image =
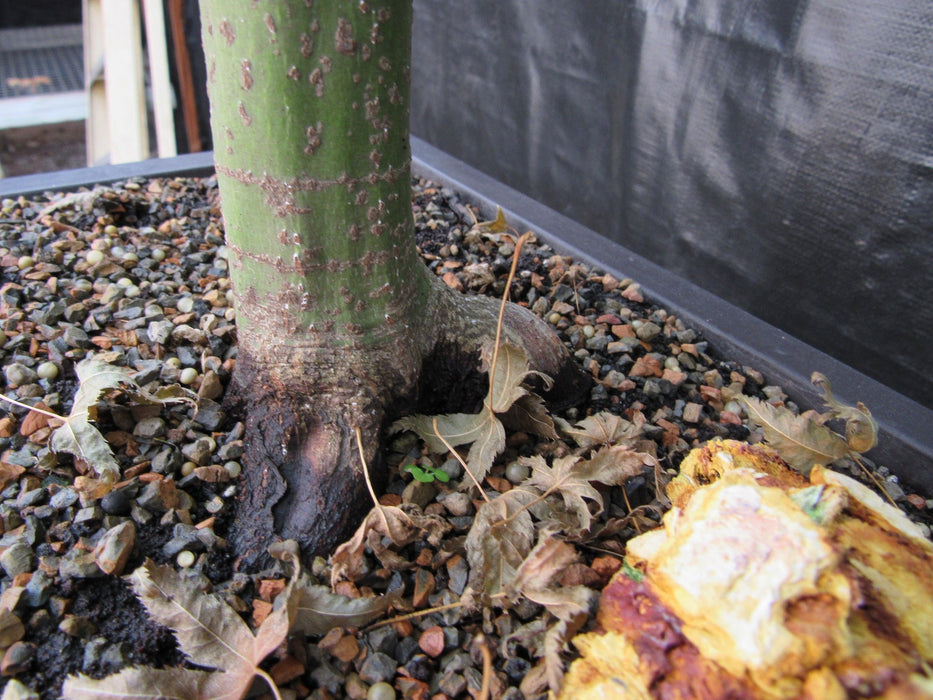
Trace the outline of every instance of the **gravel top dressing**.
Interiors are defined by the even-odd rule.
[[[254,630],[273,612],[272,601],[295,572],[287,558],[262,572],[239,572],[225,541],[237,499],[243,425],[223,410],[224,391],[236,360],[236,330],[216,180],[177,178],[123,182],[76,193],[5,201],[0,206],[0,359],[4,394],[23,406],[0,401],[0,637],[2,686],[14,678],[45,699],[59,697],[66,676],[80,674],[100,679],[128,666],[192,668],[169,629],[151,620],[126,577],[148,560],[174,568],[187,590],[211,594],[231,607]],[[353,625],[330,625],[291,637],[260,664],[286,698],[479,697],[484,678],[493,697],[537,697],[575,653],[553,612],[523,596],[481,604],[466,544],[481,500],[478,489],[458,489],[464,471],[457,460],[430,455],[415,434],[402,432],[388,441],[389,485],[379,501],[436,522],[431,535],[401,546],[369,536],[353,564],[354,575],[333,576],[333,559],[305,562],[304,576],[343,597],[387,599],[381,615]],[[748,420],[745,395],[794,409],[781,389],[755,370],[719,356],[698,332],[642,297],[638,282],[613,278],[534,244],[524,247],[510,296],[549,322],[594,381],[589,402],[556,416],[561,439],[548,440],[513,431],[482,487],[489,498],[525,483],[536,459],[561,460],[581,444],[571,427],[602,411],[624,419],[615,425],[635,449],[651,457],[621,486],[599,486],[589,528],[571,541],[578,558],[558,574],[560,589],[600,591],[620,567],[627,539],[656,526],[668,503],[661,489],[690,449],[714,437],[760,442],[763,432]],[[517,236],[492,223],[478,224],[473,210],[453,192],[424,180],[414,182],[414,213],[419,247],[426,264],[449,285],[468,294],[503,295]],[[68,421],[100,431],[120,468],[115,488],[97,481],[99,467],[49,444],[60,423],[47,414],[71,415],[80,389],[76,368],[88,359],[125,369],[124,383],[103,384],[85,412]],[[931,494],[905,493],[887,469],[866,459],[834,467],[882,490],[929,534]],[[478,411],[486,389],[480,384],[434,390]],[[168,386],[172,400],[143,400]],[[269,694],[269,685],[257,678],[255,692]]]

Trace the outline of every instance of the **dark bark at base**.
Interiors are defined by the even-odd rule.
[[[277,539],[296,539],[306,556],[326,555],[348,538],[373,504],[366,486],[354,429],[361,428],[368,472],[377,489],[384,480],[384,470],[379,463],[381,437],[389,423],[404,414],[477,411],[488,387],[485,373],[479,372],[480,347],[494,338],[498,305],[493,299],[443,295],[432,317],[434,322],[420,328],[430,341],[408,338],[394,350],[339,352],[341,370],[332,369],[324,381],[309,357],[302,354],[270,362],[269,353],[251,354],[242,346],[225,408],[245,422],[243,476],[239,489],[238,508],[230,538],[240,569],[254,569],[268,561],[267,546]],[[556,337],[551,328],[526,309],[511,305],[506,317],[503,340],[524,348],[532,368],[548,375],[554,381],[545,396],[554,411],[579,402],[589,393],[590,381]]]
[[[299,542],[306,556],[326,555],[348,538],[373,504],[367,491],[354,430],[358,426],[366,434],[377,434],[370,425],[361,425],[362,416],[349,414],[341,397],[316,394],[312,385],[282,387],[281,383],[264,374],[262,368],[254,368],[242,372],[231,392],[230,409],[245,420],[244,469],[231,537],[239,569],[254,569],[270,562],[266,549],[275,540],[292,539]],[[371,475],[377,487],[384,479],[378,460],[378,451],[370,448],[368,458]]]

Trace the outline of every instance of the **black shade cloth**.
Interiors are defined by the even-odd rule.
[[[414,134],[928,406],[933,404],[933,7],[929,0],[652,0],[470,0],[415,0],[412,125]]]

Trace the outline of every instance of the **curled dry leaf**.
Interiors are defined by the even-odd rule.
[[[311,584],[304,578],[299,584],[292,631],[310,635],[323,635],[334,628],[361,627],[384,615],[391,602],[390,597],[380,596],[353,598],[332,592],[327,586]]]
[[[290,631],[311,635],[323,635],[332,629],[338,627],[348,628],[362,626],[383,615],[393,600],[388,596],[352,598],[335,593],[325,586],[313,584],[301,569],[299,547],[292,539],[271,545],[268,552],[274,557],[291,564],[293,568],[292,583],[296,590],[294,598],[291,602],[289,626]]]
[[[845,421],[846,440],[849,447],[853,452],[863,453],[874,447],[877,442],[877,424],[867,407],[863,403],[859,402],[853,407],[839,401],[834,397],[829,380],[819,372],[814,372],[811,377],[811,382],[821,390],[825,403],[830,409],[831,417],[840,419]]]
[[[157,669],[146,667],[131,667],[100,680],[81,674],[67,678],[63,687],[63,697],[69,700],[99,700],[106,697],[115,700],[163,700],[170,698],[189,700],[236,700],[241,697],[243,690],[235,685],[231,688],[230,679],[218,674],[181,668]]]
[[[414,509],[408,512],[398,507],[381,505],[372,508],[351,539],[339,546],[331,557],[331,585],[335,587],[341,580],[357,580],[362,574],[362,559],[369,533],[374,532],[387,537],[397,546],[403,546],[419,539],[427,538],[429,542],[437,544],[450,527],[447,522],[436,516],[424,515]]]
[[[846,440],[828,428],[803,416],[797,416],[784,407],[776,407],[753,397],[741,396],[742,400],[748,408],[749,418],[763,428],[766,442],[776,450],[787,463],[807,476],[815,464],[827,465],[845,456],[850,451]]]

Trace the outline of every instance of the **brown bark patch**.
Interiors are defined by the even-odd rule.
[[[353,31],[351,23],[343,17],[338,18],[337,28],[334,38],[335,49],[340,53],[351,56],[355,54],[357,47],[357,43],[353,36]]]

